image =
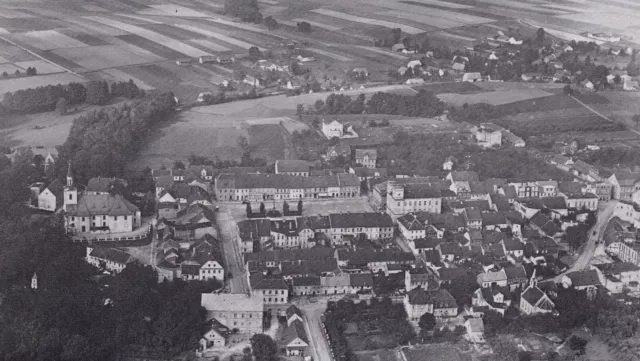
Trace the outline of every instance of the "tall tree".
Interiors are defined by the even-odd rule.
[[[283,208],[283,212],[284,216],[290,215],[289,214],[290,208],[288,202],[286,201],[284,201]]]
[[[260,205],[260,213],[264,215],[266,212],[266,208],[264,202],[261,202]]]
[[[250,203],[248,202],[246,205],[246,211],[247,217],[250,217],[252,214],[252,208]]]
[[[56,111],[61,115],[65,115],[67,112],[69,103],[66,98],[59,98],[59,99],[56,104]]]
[[[250,341],[252,350],[256,361],[275,361],[278,359],[277,354],[277,346],[274,340],[270,336],[263,334],[257,334],[252,336]]]
[[[297,207],[298,213],[301,215],[303,211],[303,202],[301,198],[298,202]]]

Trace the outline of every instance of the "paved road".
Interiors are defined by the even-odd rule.
[[[248,288],[244,266],[236,239],[236,232],[237,234],[236,224],[227,206],[223,204],[219,204],[219,212],[217,212],[216,221],[218,225],[223,246],[223,250],[227,272],[232,274],[232,277],[229,281],[229,289],[231,293],[248,293]]]
[[[555,278],[556,282],[560,282],[563,275],[571,272],[583,270],[588,267],[597,247],[597,242],[603,235],[607,225],[613,216],[613,212],[616,205],[617,201],[612,200],[607,202],[604,208],[599,210],[596,223],[589,232],[589,237],[576,261],[569,269]],[[592,234],[596,230],[596,235]]]
[[[317,303],[311,303],[306,299],[299,299],[296,304],[304,313],[306,331],[311,344],[311,355],[315,361],[332,361],[330,346],[324,334],[321,317],[326,309],[326,300],[319,298]]]

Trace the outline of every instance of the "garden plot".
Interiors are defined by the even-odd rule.
[[[102,73],[105,73],[111,77],[115,81],[122,81],[127,82],[131,79],[140,89],[147,90],[151,90],[155,88],[141,80],[122,71],[117,69],[107,69],[102,71]]]
[[[194,10],[180,5],[170,4],[168,5],[149,5],[153,8],[165,13],[164,15],[168,14],[170,15],[184,17],[198,17],[203,18],[211,16],[200,11]]]
[[[73,18],[69,17],[64,19],[67,22],[75,25],[75,27],[88,32],[91,33],[109,36],[121,36],[126,35],[129,33],[120,29],[102,24],[97,23],[80,18]]]
[[[356,47],[372,52],[379,54],[381,54],[392,57],[398,59],[405,60],[408,58],[405,56],[400,54],[374,47],[370,46],[366,46],[356,45]]]
[[[248,49],[254,45],[234,38],[211,31],[203,29],[193,26],[181,24],[174,24],[174,26],[197,33],[207,36],[212,37],[230,44],[246,49]],[[262,51],[266,50],[261,47],[257,47]]]
[[[83,48],[76,48],[58,49],[52,52],[89,70],[97,70],[123,66],[140,64],[154,61],[154,58],[147,58],[113,45],[102,46]]]
[[[458,21],[454,21],[446,18],[433,16],[422,14],[412,13],[394,10],[388,10],[388,11],[377,13],[377,15],[385,15],[395,17],[401,19],[405,19],[420,23],[422,23],[442,29],[446,29],[450,28],[459,27],[465,25],[464,23]]]
[[[209,40],[201,39],[193,39],[189,41],[196,44],[197,44],[211,50],[215,52],[219,52],[231,50],[231,49],[215,43]]]
[[[386,27],[392,29],[399,28],[405,33],[413,35],[422,33],[426,32],[424,30],[409,26],[398,23],[388,21],[366,18],[358,16],[347,14],[341,12],[323,8],[311,10],[313,12],[341,19],[365,24],[376,25]]]
[[[70,37],[53,30],[46,30],[42,31],[35,31],[19,34],[12,34],[9,38],[17,42],[42,50],[48,50],[66,48],[74,48],[87,47],[88,45]]]
[[[149,30],[136,26],[127,24],[117,21],[95,16],[84,17],[86,18],[106,25],[117,27],[139,36],[168,47],[187,56],[192,57],[208,56],[210,54],[194,47]]]
[[[34,60],[30,61],[26,61],[14,63],[15,65],[27,70],[28,67],[32,67],[36,68],[38,75],[46,74],[50,74],[63,72],[65,70],[49,62],[41,60]]]
[[[347,62],[345,61],[352,61],[353,59],[340,55],[326,51],[320,49],[314,48],[306,48],[306,50],[322,55],[326,56],[335,60]]]
[[[304,19],[297,18],[292,20],[295,22],[304,22],[302,21],[309,23],[312,27],[332,31],[338,31],[342,29],[339,27],[324,24]]]
[[[512,91],[497,91],[484,93],[470,94],[445,93],[436,95],[437,97],[449,105],[457,106],[461,106],[465,104],[484,103],[492,105],[502,105],[525,100],[551,96],[553,94],[540,89],[522,89],[524,90]]]
[[[69,73],[57,73],[59,74],[54,74],[38,76],[4,79],[0,80],[0,94],[3,94],[7,92],[12,92],[23,89],[32,88],[49,85],[63,84],[67,84],[71,82],[83,82],[84,79],[73,74]]]

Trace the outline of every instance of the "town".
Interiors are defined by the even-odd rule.
[[[640,130],[638,36],[634,15],[640,6],[624,0],[565,2],[485,0],[364,1],[340,3],[302,3],[291,0],[182,0],[173,3],[145,0],[68,1],[58,4],[0,0],[0,186],[0,319],[0,358],[5,360],[402,361],[640,360]]]

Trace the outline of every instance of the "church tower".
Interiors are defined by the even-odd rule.
[[[74,186],[74,182],[72,168],[70,161],[69,163],[68,170],[66,178],[67,178],[67,182],[64,188],[64,209],[66,210],[68,205],[76,205],[78,202],[78,191]]]
[[[38,278],[36,273],[34,271],[34,273],[31,279],[31,289],[36,290],[38,289]]]

